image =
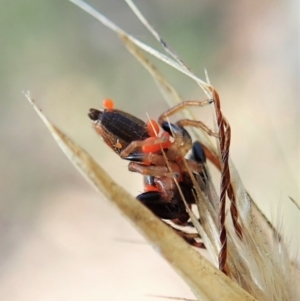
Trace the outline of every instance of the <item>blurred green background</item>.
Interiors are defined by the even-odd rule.
[[[128,173],[125,161],[121,160],[106,147],[92,129],[87,114],[90,107],[100,107],[103,98],[111,97],[119,107],[146,120],[146,111],[153,119],[168,108],[150,76],[126,50],[116,35],[94,19],[67,1],[1,1],[0,35],[1,42],[0,71],[1,115],[0,182],[1,193],[0,206],[0,299],[8,300],[144,300],[146,294],[192,297],[187,287],[152,250],[126,221],[90,187],[64,156],[21,92],[30,90],[32,96],[50,119],[73,139],[90,152],[114,178],[135,196],[142,191],[142,177]],[[286,196],[300,200],[299,187],[299,54],[298,1],[204,1],[156,0],[137,2],[139,7],[148,20],[195,73],[203,77],[206,67],[212,83],[220,93],[223,110],[232,127],[232,139],[231,156],[247,188],[261,209],[285,230],[294,257],[299,239],[299,212]],[[122,1],[95,0],[88,2],[131,34],[153,46],[160,47]],[[177,72],[153,60],[185,99],[204,99],[203,93],[190,81]],[[206,108],[196,113],[203,122],[211,124],[211,110]]]

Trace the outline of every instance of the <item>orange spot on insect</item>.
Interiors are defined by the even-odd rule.
[[[156,137],[158,135],[159,131],[159,126],[157,122],[155,120],[149,119],[147,123],[148,134],[152,137]]]
[[[115,145],[116,148],[121,149],[122,149],[122,145],[118,140]]]
[[[145,185],[144,187],[144,191],[147,192],[155,191],[159,191],[157,187],[150,185]]]
[[[103,107],[108,110],[110,110],[114,109],[114,104],[113,100],[109,99],[104,99],[103,102]]]

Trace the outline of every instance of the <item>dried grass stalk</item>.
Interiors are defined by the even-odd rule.
[[[182,277],[191,288],[198,300],[210,300],[253,301],[256,300],[217,269],[191,247],[187,244],[173,231],[134,198],[125,190],[116,183],[113,180],[97,163],[90,155],[50,122],[36,105],[27,92],[26,96],[51,133],[55,140],[69,159],[93,186],[117,207],[134,225],[150,243],[170,264]],[[214,283],[214,290],[211,289],[211,283]]]
[[[159,42],[168,55],[163,54],[141,42],[127,33],[83,1],[79,0],[70,0],[118,34],[132,54],[146,67],[157,83],[164,96],[178,103],[182,100],[178,93],[145,57],[140,50],[144,51],[171,66],[186,75],[198,84],[208,99],[215,99],[216,125],[220,138],[215,147],[205,132],[198,130],[194,132],[194,137],[202,142],[211,161],[221,169],[221,197],[218,196],[208,173],[208,185],[203,193],[198,184],[194,183],[196,194],[196,201],[201,219],[201,225],[191,211],[191,219],[202,238],[214,264],[227,273],[229,278],[215,268],[184,242],[170,229],[114,182],[89,155],[49,122],[33,102],[28,94],[27,97],[43,120],[62,149],[72,162],[84,175],[88,180],[126,215],[149,241],[183,278],[191,288],[198,300],[256,300],[272,300],[276,301],[289,300],[295,301],[300,299],[296,284],[297,274],[295,264],[291,263],[287,249],[282,238],[261,213],[243,186],[236,169],[229,156],[230,134],[230,126],[221,112],[219,98],[217,92],[210,84],[197,77],[168,46],[142,15],[131,0],[126,1],[137,16]],[[226,194],[231,201],[231,217],[225,214]],[[221,223],[221,239],[218,231]],[[210,289],[213,283],[214,290]]]

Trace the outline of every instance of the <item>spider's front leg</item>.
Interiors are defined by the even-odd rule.
[[[190,100],[184,101],[166,111],[162,114],[159,116],[158,121],[161,126],[166,122],[168,118],[172,116],[186,108],[191,107],[198,107],[205,106],[212,103],[213,102],[212,98],[204,101],[196,101]],[[219,138],[219,134],[214,132],[210,129],[202,122],[197,120],[185,119],[180,119],[180,120],[176,122],[179,127],[189,126],[193,127],[200,128],[204,131],[209,135]]]
[[[163,132],[160,136],[154,136],[141,140],[137,141],[133,141],[120,153],[120,157],[127,160],[132,161],[149,164],[158,165],[164,165],[165,161],[164,157],[160,155],[162,149],[166,150],[173,144],[170,140],[170,136],[167,132]]]

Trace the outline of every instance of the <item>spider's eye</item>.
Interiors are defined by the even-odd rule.
[[[177,172],[174,172],[174,175],[177,180],[180,176],[181,175]]]

